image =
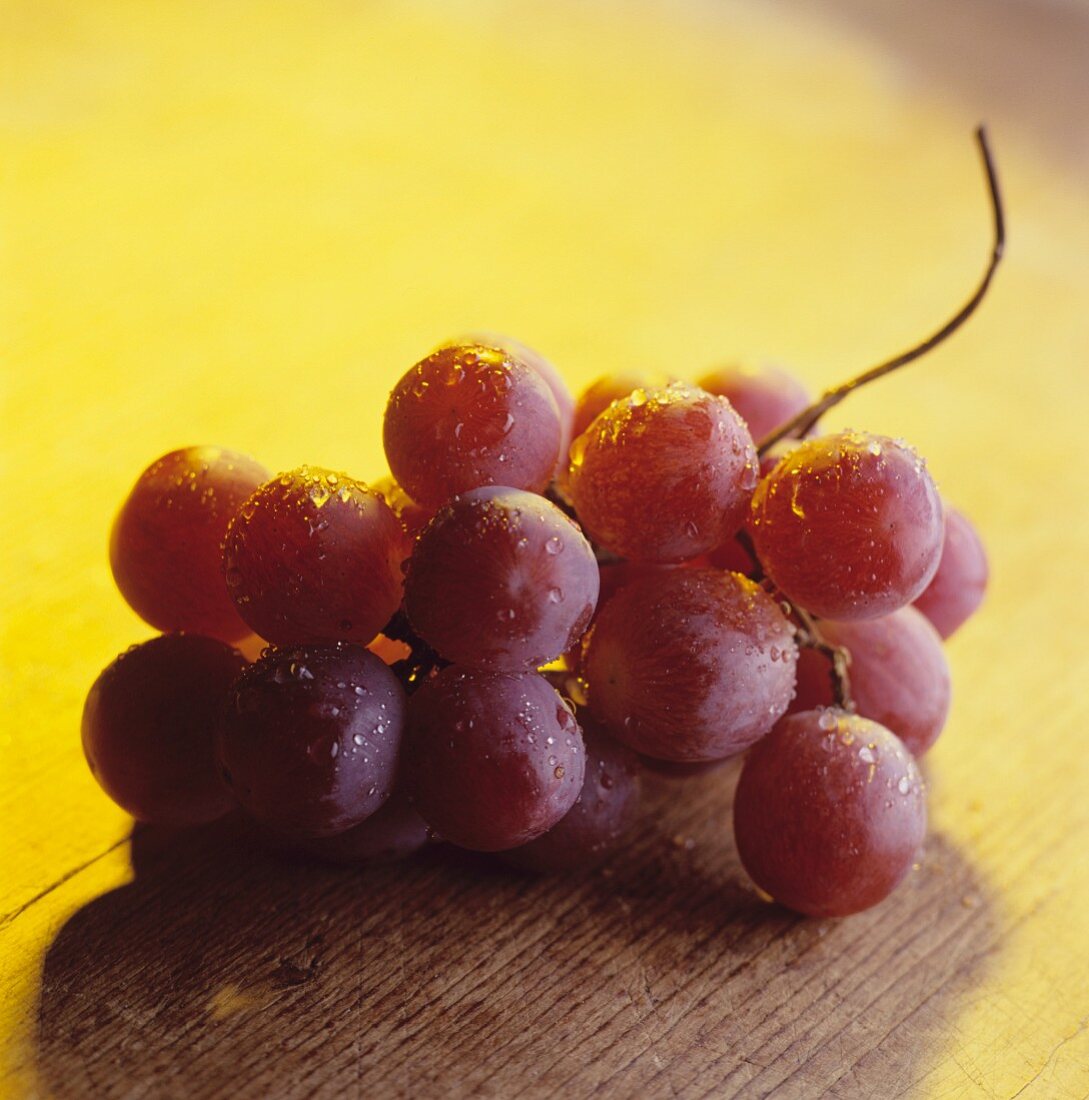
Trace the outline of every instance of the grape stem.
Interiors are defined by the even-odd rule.
[[[411,694],[435,672],[447,666],[449,662],[444,659],[416,634],[403,610],[399,609],[383,629],[382,633],[387,637],[408,645],[411,651],[408,656],[394,663],[391,668],[402,684],[407,694]]]
[[[1005,218],[997,174],[985,127],[981,124],[975,132],[985,172],[993,218],[993,245],[988,265],[982,278],[973,294],[950,320],[922,342],[846,382],[827,391],[811,405],[764,437],[759,443],[758,453],[761,457],[775,444],[785,438],[803,438],[828,411],[837,405],[851,392],[923,356],[952,335],[974,313],[986,294],[1003,255],[1005,246]]]
[[[824,654],[831,662],[830,673],[834,702],[837,707],[849,712],[855,712],[855,707],[851,694],[849,673],[850,655],[846,647],[833,645],[824,639],[816,622],[809,612],[790,601],[786,601],[791,605],[801,626],[796,631],[800,644]]]

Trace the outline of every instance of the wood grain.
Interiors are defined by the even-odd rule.
[[[140,830],[133,837],[134,881],[84,907],[55,938],[45,958],[38,1011],[38,1056],[43,1079],[54,1096],[405,1096],[638,1096],[896,1095],[917,1080],[950,1013],[976,986],[997,939],[991,905],[964,859],[940,836],[932,836],[923,863],[891,903],[850,922],[805,921],[756,898],[731,855],[728,818],[735,773],[729,768],[685,785],[658,779],[639,835],[620,861],[573,881],[552,881],[517,873],[495,859],[438,847],[404,865],[351,871],[271,862],[228,825],[189,835]]]

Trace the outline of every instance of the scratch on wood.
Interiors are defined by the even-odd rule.
[[[58,888],[111,853],[129,842],[130,837],[126,835],[92,858],[72,868],[31,898],[0,918],[0,930],[3,930],[34,905],[48,896]]]

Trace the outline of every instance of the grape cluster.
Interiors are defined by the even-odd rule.
[[[437,839],[543,872],[592,866],[616,850],[639,815],[641,777],[647,770],[683,777],[745,753],[733,808],[737,851],[756,885],[779,902],[809,915],[843,916],[880,902],[908,872],[926,831],[925,789],[914,760],[938,738],[948,712],[951,682],[941,644],[981,603],[987,562],[971,523],[943,503],[925,464],[907,443],[871,433],[797,434],[758,450],[757,441],[812,407],[807,390],[783,368],[722,368],[693,383],[626,373],[600,378],[575,401],[553,367],[531,348],[489,333],[444,343],[405,374],[390,394],[382,433],[391,474],[375,484],[307,465],[275,477],[247,456],[199,446],[164,455],[141,475],[114,523],[110,559],[119,589],[142,618],[166,633],[123,654],[96,680],[85,706],[82,743],[103,790],[140,821],[178,826],[201,824],[237,809],[272,847],[339,863],[403,856]],[[252,633],[266,647],[252,664],[232,647]]]

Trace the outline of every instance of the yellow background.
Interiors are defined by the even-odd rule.
[[[955,1005],[914,1086],[920,1095],[1013,1095],[1081,1098],[1089,1087],[1089,720],[1085,631],[1089,482],[1084,450],[1089,344],[1089,156],[1084,146],[1085,86],[1043,103],[1032,72],[981,51],[961,60],[983,76],[970,87],[851,19],[854,5],[484,3],[26,2],[0,5],[0,342],[2,349],[0,759],[0,1013],[9,1093],[34,1089],[33,1018],[41,955],[69,915],[128,876],[127,818],[99,793],[82,760],[77,730],[83,695],[100,668],[125,646],[150,635],[113,590],[104,553],[111,516],[140,469],[165,450],[195,442],[247,449],[274,469],[315,462],[369,478],[383,472],[379,432],[384,396],[398,376],[440,339],[471,329],[502,330],[542,350],[576,387],[615,367],[644,366],[686,376],[737,356],[781,360],[818,389],[926,335],[969,292],[985,261],[990,225],[971,129],[987,110],[1008,204],[1010,254],[990,297],[967,329],[928,359],[850,401],[832,420],[908,437],[926,454],[946,496],[974,516],[990,547],[995,577],[986,611],[950,645],[957,697],[948,733],[930,757],[934,824],[963,853],[994,902],[1003,938],[970,1002]],[[1037,55],[1053,9],[1039,4],[1039,22],[1010,23],[1004,48],[1012,58]],[[993,45],[1006,4],[994,3],[978,34]],[[1084,8],[1057,17],[1089,28]]]

